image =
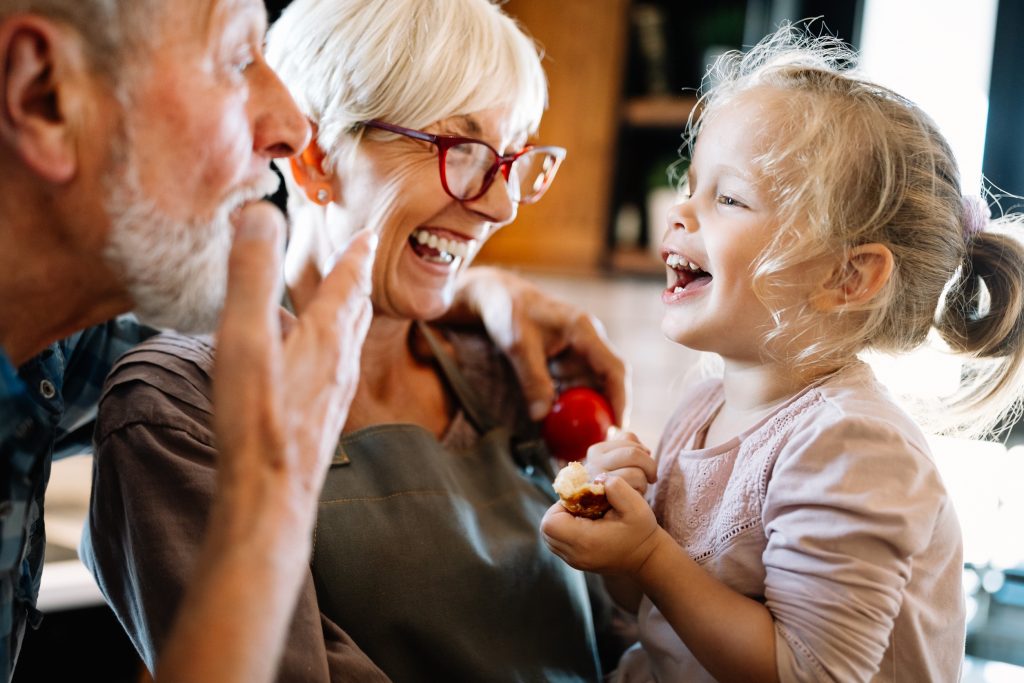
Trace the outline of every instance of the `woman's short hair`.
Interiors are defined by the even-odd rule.
[[[515,131],[535,133],[546,104],[546,82],[536,45],[513,20],[489,0],[294,0],[267,34],[267,60],[282,78],[303,111],[318,127],[318,143],[331,164],[336,163],[339,139],[365,120],[375,119],[419,129],[443,118],[498,107],[508,108]]]

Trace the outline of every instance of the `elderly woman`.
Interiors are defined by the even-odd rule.
[[[552,498],[543,474],[548,460],[511,366],[481,333],[435,322],[452,306],[457,277],[492,233],[513,220],[520,204],[536,202],[551,183],[565,153],[562,148],[530,145],[546,102],[546,85],[536,48],[507,15],[487,0],[295,0],[270,32],[267,55],[315,126],[315,141],[283,169],[289,182],[291,231],[284,272],[292,307],[303,310],[334,255],[358,229],[373,229],[380,238],[372,279],[374,316],[362,355],[359,385],[323,491],[308,582],[300,599],[279,680],[500,681],[592,681],[600,678],[592,611],[585,578],[546,551],[537,529]],[[210,344],[202,340],[166,334],[125,357],[108,382],[97,433],[95,488],[85,555],[102,588],[148,665],[166,634],[191,567],[214,487],[215,447],[209,423]]]

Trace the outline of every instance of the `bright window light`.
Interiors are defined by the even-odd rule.
[[[981,173],[988,109],[988,96],[998,0],[898,0],[865,0],[860,45],[862,55],[861,64],[869,77],[914,101],[933,117],[953,148],[960,165],[965,194],[977,193],[981,188]]]
[[[975,0],[968,4],[960,0],[865,0],[859,43],[862,69],[868,77],[911,99],[933,118],[952,146],[960,167],[964,194],[975,194],[981,191],[982,165],[988,110],[988,100],[998,0]],[[927,349],[897,359],[869,353],[865,359],[875,368],[881,379],[897,393],[925,399],[951,395],[955,390],[961,373],[957,357]]]

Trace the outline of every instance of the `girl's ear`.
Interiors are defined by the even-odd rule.
[[[857,310],[865,308],[885,285],[891,276],[894,265],[893,253],[885,246],[878,243],[870,243],[853,248],[847,255],[844,261],[836,266],[823,281],[816,286],[810,297],[811,304],[819,311],[828,312],[843,310]]]
[[[307,197],[314,203],[325,206],[334,200],[334,195],[332,183],[333,175],[325,171],[323,166],[326,155],[317,142],[315,125],[313,136],[307,148],[300,154],[290,159],[290,164],[294,180],[300,186]]]

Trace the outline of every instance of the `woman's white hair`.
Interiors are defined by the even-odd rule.
[[[421,128],[442,119],[497,107],[508,108],[515,132],[535,133],[547,102],[547,86],[536,44],[491,0],[294,0],[270,30],[267,41],[267,61],[276,70],[305,114],[318,126],[317,144],[327,153],[327,163],[334,168],[341,138],[366,120],[377,119],[412,128]]]

